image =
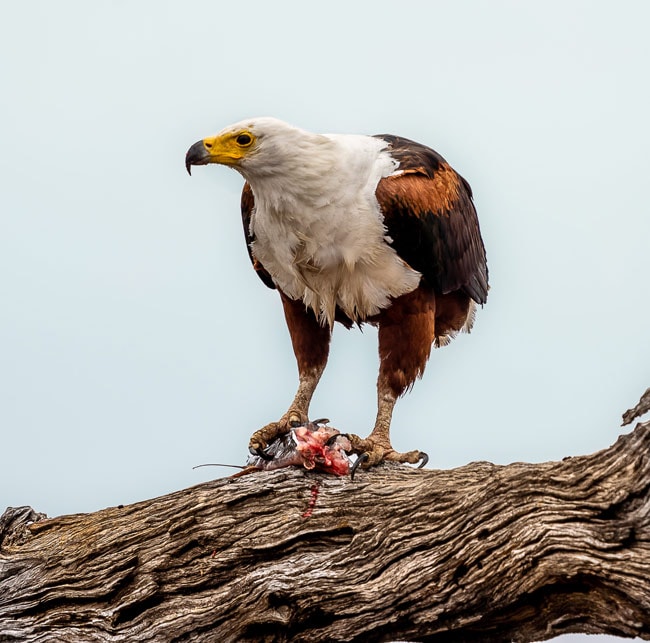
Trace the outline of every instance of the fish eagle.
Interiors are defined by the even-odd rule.
[[[265,457],[267,446],[279,436],[308,421],[309,405],[327,362],[333,325],[336,321],[348,328],[366,323],[377,326],[380,363],[377,385],[378,408],[374,427],[366,438],[348,434],[353,451],[364,468],[388,461],[425,464],[427,455],[418,450],[401,453],[392,448],[389,431],[395,402],[423,374],[432,346],[443,346],[459,332],[471,330],[476,306],[485,304],[489,288],[486,255],[469,184],[433,149],[405,138],[389,135],[314,134],[270,117],[246,119],[192,145],[186,154],[186,167],[215,163],[233,167],[245,180],[240,204],[246,245],[254,268],[261,280],[280,295],[299,373],[298,389],[285,415],[252,434],[249,445],[250,452]]]

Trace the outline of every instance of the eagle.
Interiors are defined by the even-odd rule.
[[[278,290],[297,363],[299,382],[295,396],[284,416],[254,432],[248,445],[251,453],[268,458],[267,445],[297,426],[307,424],[310,402],[327,363],[334,322],[349,328],[369,323],[378,328],[379,370],[377,385],[377,414],[373,429],[365,439],[348,433],[352,451],[358,456],[355,466],[370,467],[386,461],[424,465],[428,458],[423,451],[397,452],[391,445],[390,428],[395,403],[423,374],[433,346],[445,346],[459,331],[470,332],[477,307],[487,302],[489,272],[471,187],[433,148],[395,135],[314,134],[271,117],[245,119],[191,145],[186,155],[186,169],[191,175],[191,166],[215,163],[236,169],[245,180],[241,197],[241,213],[246,244],[254,270],[267,287]]]

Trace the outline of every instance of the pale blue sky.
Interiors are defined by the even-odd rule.
[[[452,467],[471,461],[541,461],[603,449],[616,439],[621,415],[650,384],[648,212],[646,186],[650,169],[648,4],[641,2],[326,2],[34,2],[2,2],[0,136],[0,431],[0,508],[28,504],[53,516],[155,497],[229,472],[191,467],[205,461],[244,462],[249,433],[284,412],[296,386],[295,368],[277,294],[265,288],[250,269],[238,213],[240,176],[220,167],[197,168],[192,179],[183,171],[184,152],[196,140],[246,116],[273,115],[314,131],[401,134],[432,146],[472,183],[488,253],[492,290],[471,334],[434,353],[423,381],[398,405],[393,426],[395,447],[428,451],[432,468]],[[365,433],[372,427],[375,400],[376,332],[336,329],[329,368],[313,403],[313,417],[327,416],[341,430]]]

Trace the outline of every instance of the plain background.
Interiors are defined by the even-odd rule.
[[[650,169],[648,4],[641,2],[556,1],[536,2],[290,2],[34,1],[3,2],[0,26],[0,178],[0,507],[29,505],[52,516],[142,500],[196,484],[230,471],[191,468],[205,461],[244,463],[249,433],[285,411],[296,386],[295,366],[277,295],[263,286],[250,268],[239,220],[240,176],[222,167],[196,168],[191,180],[184,171],[184,153],[193,142],[245,117],[270,114],[314,131],[401,134],[432,146],[471,182],[487,248],[492,290],[471,334],[434,353],[423,381],[398,405],[393,424],[394,445],[401,450],[418,448],[430,453],[430,468],[447,468],[473,461],[544,461],[604,449],[618,437],[621,416],[650,384],[647,179]],[[377,332],[336,329],[330,364],[312,405],[312,417],[328,416],[343,431],[368,432],[374,419]]]

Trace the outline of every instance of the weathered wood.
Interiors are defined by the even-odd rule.
[[[623,415],[622,427],[631,424],[635,419],[639,418],[650,410],[650,387],[644,393],[636,406],[631,409],[628,409]]]
[[[355,481],[288,469],[218,480],[138,504],[49,519],[26,508],[8,510],[0,520],[0,641],[130,642],[135,641],[380,641],[401,640],[438,642],[543,640],[567,632],[607,633],[650,640],[650,423],[644,423],[603,452],[556,462],[499,466],[482,461],[449,471],[414,470],[404,466],[387,466],[358,473]]]

